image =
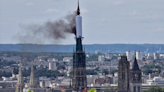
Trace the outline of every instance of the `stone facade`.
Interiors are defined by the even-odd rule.
[[[35,76],[33,66],[32,64],[31,68],[30,81],[29,85],[27,86],[30,88],[37,88],[37,85],[35,80]]]
[[[142,77],[141,79],[142,76],[141,71],[138,66],[138,64],[136,58],[135,58],[132,69],[130,72],[130,92],[142,92]]]
[[[125,56],[121,56],[121,58],[119,62],[119,66],[118,79],[118,92],[128,92],[129,90],[129,62],[127,61],[127,57]]]

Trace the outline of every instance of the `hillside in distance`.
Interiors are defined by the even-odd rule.
[[[160,53],[164,53],[164,44],[93,44],[89,45],[84,45],[85,49],[85,52],[88,53],[95,53],[95,51],[102,53],[110,52],[111,53],[124,53],[129,50],[134,51],[142,51],[144,53],[154,53],[158,52]],[[35,52],[33,53],[40,52],[57,52],[68,53],[72,53],[73,51],[73,47],[75,50],[75,45],[45,45],[29,44],[0,44],[0,51],[8,51],[25,52]]]

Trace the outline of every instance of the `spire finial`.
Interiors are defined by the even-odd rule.
[[[78,1],[78,6],[77,11],[77,15],[80,15],[80,11],[79,4],[79,0]]]

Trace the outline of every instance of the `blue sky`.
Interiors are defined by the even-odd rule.
[[[147,43],[160,44],[164,44],[164,0],[80,0],[81,15],[83,18],[83,34],[84,38],[83,43],[86,44],[102,44],[123,43],[127,43],[125,44],[134,43],[140,44]],[[15,44],[21,42],[14,37],[18,36],[18,32],[23,31],[20,26],[22,25],[39,24],[45,23],[48,20],[52,21],[64,18],[63,17],[77,9],[77,0],[0,0],[0,44],[11,43]],[[42,44],[75,44],[74,35],[67,35],[67,39],[61,40],[55,43],[49,40],[50,39],[45,39],[41,37],[40,40],[46,40]]]

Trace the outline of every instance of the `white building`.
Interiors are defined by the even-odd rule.
[[[153,54],[152,53],[148,53],[147,55],[147,59],[154,59],[153,56]]]
[[[51,81],[40,81],[39,83],[41,88],[49,87],[51,83]]]
[[[57,70],[56,63],[54,62],[49,62],[49,70]]]
[[[164,59],[164,54],[160,54],[160,59]]]
[[[2,77],[3,81],[12,81],[12,78],[8,77]]]
[[[132,60],[134,55],[135,54],[131,51],[126,51],[126,55],[128,60]]]
[[[158,53],[154,53],[154,59],[160,59],[160,54]]]
[[[136,54],[136,59],[138,60],[142,60],[143,56],[141,51],[137,51]]]
[[[54,58],[48,58],[48,60],[46,60],[50,62],[54,61],[58,61],[58,59]]]
[[[110,53],[105,53],[105,58],[107,59],[111,59],[113,55]]]
[[[74,58],[70,57],[65,57],[64,56],[63,61],[68,62],[72,60]]]
[[[147,84],[150,84],[155,83],[159,85],[164,85],[164,78],[160,77],[155,77],[152,79],[147,80]]]
[[[98,61],[102,61],[101,62],[105,61],[105,59],[104,55],[99,55],[98,57]]]

